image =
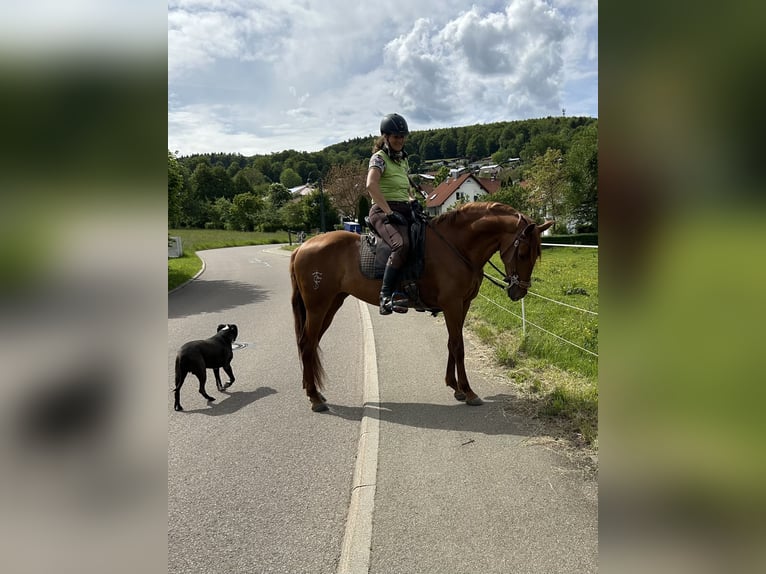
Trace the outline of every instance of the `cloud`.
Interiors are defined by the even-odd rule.
[[[570,27],[564,15],[540,0],[522,0],[508,4],[504,12],[484,13],[476,6],[438,27],[428,19],[418,20],[409,32],[388,43],[385,49],[386,62],[392,69],[391,75],[398,80],[393,93],[402,103],[402,109],[418,119],[452,122],[463,118],[463,122],[496,121],[490,118],[534,116],[556,113],[561,107],[564,62],[561,55],[564,41]]]
[[[284,14],[268,9],[265,4],[243,0],[202,1],[198,0],[177,0],[169,2],[168,23],[168,69],[170,78],[174,78],[208,66],[220,60],[233,59],[240,61],[262,61],[274,63],[278,61],[284,38],[289,35],[290,20]]]
[[[187,153],[209,150],[214,143],[219,151],[260,150],[252,153],[269,153],[286,149],[316,150],[333,143],[376,133],[381,115],[396,111],[406,116],[412,130],[558,115],[566,107],[568,114],[595,115],[597,108],[597,3],[592,0],[476,0],[468,10],[463,0],[421,0],[389,10],[356,3],[309,0],[267,3],[251,0],[170,0],[168,18],[168,47],[169,91],[175,95],[169,101],[169,147]]]

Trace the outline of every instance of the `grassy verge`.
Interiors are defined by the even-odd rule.
[[[527,324],[525,337],[522,330],[522,310],[520,302],[511,302],[502,290],[488,281],[484,281],[479,295],[473,303],[465,324],[483,343],[492,349],[497,363],[524,398],[523,404],[532,411],[524,414],[554,422],[567,437],[585,446],[598,448],[598,358],[587,352],[598,353],[598,316],[553,303],[534,294],[563,302],[574,307],[598,313],[598,252],[594,249],[552,248],[544,251],[543,258],[536,266],[530,291],[524,301]],[[578,346],[574,346],[540,329],[544,329]],[[495,255],[497,266],[503,267]]]

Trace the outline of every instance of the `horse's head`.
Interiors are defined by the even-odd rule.
[[[508,284],[506,290],[511,300],[517,301],[523,298],[531,284],[531,276],[535,263],[541,252],[541,232],[549,228],[554,222],[548,221],[541,225],[528,222],[526,218],[519,214],[519,225],[514,236],[507,235],[500,243],[500,256],[505,266],[506,276],[503,280]]]

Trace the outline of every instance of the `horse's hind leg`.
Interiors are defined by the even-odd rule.
[[[300,355],[303,367],[303,387],[311,403],[312,411],[317,412],[327,410],[324,399],[319,390],[322,386],[324,375],[324,370],[322,366],[320,357],[319,340],[321,336],[321,327],[323,316],[319,317],[315,311],[308,313],[303,333],[299,342]]]
[[[320,359],[319,343],[323,335],[329,327],[335,315],[347,296],[347,294],[342,293],[337,295],[326,308],[307,310],[306,322],[302,336],[299,343],[300,353],[303,365],[303,386],[310,401],[314,412],[320,412],[328,409],[325,404],[326,400],[320,391],[325,374]]]

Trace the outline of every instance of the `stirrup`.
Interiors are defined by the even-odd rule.
[[[388,315],[392,314],[393,310],[393,306],[391,297],[380,297],[380,304],[379,311],[380,315]]]
[[[395,291],[391,298],[391,307],[395,312],[403,314],[408,312],[409,307],[408,304],[409,299],[406,294],[400,291]]]

